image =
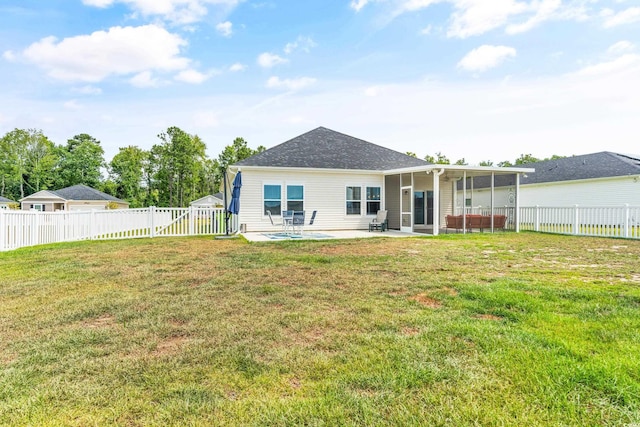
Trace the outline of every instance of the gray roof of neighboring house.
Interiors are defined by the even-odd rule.
[[[0,196],[0,203],[16,203],[13,200],[6,198],[2,196]]]
[[[520,185],[555,182],[623,176],[640,175],[640,156],[627,155],[605,151],[596,153],[575,156],[526,164],[521,166],[535,168],[535,173],[521,176]],[[495,186],[515,185],[515,176],[511,175],[495,176]],[[474,181],[474,188],[485,188],[490,186],[490,177],[476,177]]]
[[[105,193],[85,185],[80,184],[57,190],[46,190],[66,200],[98,200],[113,201],[123,203],[127,203],[127,202]]]
[[[430,165],[426,161],[337,132],[323,127],[315,129],[237,163],[233,166],[257,166],[358,170],[371,170],[380,171],[415,166]]]

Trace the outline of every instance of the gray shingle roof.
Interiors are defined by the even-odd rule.
[[[53,191],[49,190],[48,191],[66,200],[96,200],[115,201],[115,202],[128,203],[127,202],[93,188],[80,184]]]
[[[535,169],[535,173],[522,176],[520,181],[522,185],[531,184],[612,177],[635,175],[640,175],[640,156],[627,155],[605,151],[596,153],[575,156],[526,164],[521,166]],[[495,186],[515,185],[515,177],[511,175],[495,176]],[[474,188],[485,188],[490,186],[490,177],[476,177],[474,181]]]
[[[302,168],[341,169],[350,170],[374,170],[379,171],[407,167],[429,165],[426,161],[412,157],[396,151],[322,127],[315,129],[246,159],[236,163],[235,166],[295,167]]]
[[[0,203],[14,203],[14,201],[10,199],[6,198],[2,196],[0,196]]]

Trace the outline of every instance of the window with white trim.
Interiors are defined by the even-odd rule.
[[[263,214],[266,215],[269,210],[272,216],[281,216],[282,207],[281,186],[282,185],[266,184],[263,187]]]
[[[43,204],[32,204],[31,207],[32,210],[41,211],[45,211],[45,205]]]
[[[381,187],[366,187],[366,203],[367,215],[376,215],[378,211],[381,207]]]
[[[361,199],[362,201],[361,192],[361,186],[346,186],[346,215],[361,215]]]
[[[304,210],[304,185],[287,185],[287,210],[300,211]]]

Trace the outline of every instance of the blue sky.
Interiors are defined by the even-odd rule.
[[[640,155],[640,2],[636,0],[295,0],[2,0],[0,8],[0,135],[16,128],[39,128],[58,144],[78,133],[89,133],[102,142],[108,161],[121,146],[136,145],[146,149],[159,142],[157,134],[174,125],[205,140],[213,158],[238,135],[245,138],[252,147],[276,145],[320,125],[400,151],[412,151],[421,156],[442,152],[453,160],[465,157],[468,162],[512,160],[523,152],[538,156],[582,154],[606,150]]]

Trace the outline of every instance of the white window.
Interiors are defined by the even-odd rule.
[[[263,188],[263,214],[266,215],[269,210],[272,216],[280,216],[282,209],[282,202],[281,185],[269,184],[265,184]]]
[[[287,185],[287,210],[300,211],[304,210],[304,185]]]
[[[346,186],[346,215],[361,215],[361,199],[362,201],[361,192],[361,186]]]
[[[41,211],[45,211],[45,205],[43,204],[32,204],[31,207],[32,210]]]
[[[376,215],[378,211],[381,207],[381,187],[366,187],[366,201],[367,215]]]

